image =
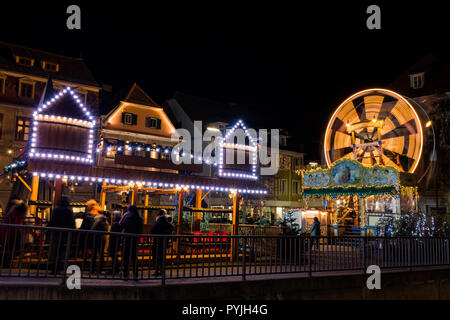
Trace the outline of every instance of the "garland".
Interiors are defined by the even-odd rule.
[[[359,195],[364,196],[384,194],[396,194],[396,186],[382,186],[380,187],[364,187],[360,188],[356,187],[345,187],[323,188],[314,188],[304,189],[303,194],[304,197],[315,196],[324,196],[328,195],[332,196],[349,195]]]

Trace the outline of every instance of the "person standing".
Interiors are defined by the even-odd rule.
[[[66,196],[62,196],[58,204],[53,211],[51,218],[47,226],[50,227],[58,228],[75,229],[75,222],[73,212],[69,205],[70,205],[70,199]],[[62,268],[67,248],[68,233],[71,231],[52,231],[50,237],[50,261],[54,261],[55,265],[55,270],[59,272]],[[69,251],[70,249],[70,243],[69,245]]]
[[[311,242],[314,242],[318,250],[319,250],[320,240],[321,233],[320,228],[320,222],[318,218],[314,216],[314,220],[312,225],[310,231]]]
[[[105,238],[105,233],[97,233],[92,235],[93,237],[92,248],[92,252],[91,275],[95,268],[97,256],[98,254],[100,259],[99,266],[99,273],[101,273],[103,265],[104,260]],[[94,223],[90,229],[94,231],[107,232],[109,224],[108,224],[106,216],[102,213],[98,213],[94,218]]]
[[[118,262],[118,255],[121,249],[122,240],[120,236],[116,235],[110,235],[109,238],[109,247],[108,245],[109,255],[112,260],[112,266],[111,275],[115,275],[120,268]],[[120,223],[119,223],[122,217],[121,211],[114,211],[112,214],[112,220],[110,232],[119,233],[123,230],[122,229]]]
[[[82,218],[82,222],[79,230],[91,230],[94,224],[94,220],[95,216],[99,213],[99,206],[95,200],[91,199],[91,200],[87,201],[84,213],[80,213],[76,218]],[[77,236],[79,236],[79,247],[84,261],[92,250],[93,238],[87,233],[81,233]]]
[[[0,229],[0,245],[4,246],[3,251],[3,257],[0,257],[1,261],[1,265],[5,267],[9,267],[13,258],[16,254],[20,254],[20,250],[22,242],[22,239],[24,239],[24,230],[14,227],[4,227]],[[8,224],[23,225],[28,208],[24,202],[20,200],[16,200],[11,206],[9,211],[6,215],[4,219],[4,224]]]
[[[123,272],[124,280],[128,280],[129,272],[130,259],[133,266],[133,275],[136,280],[138,275],[137,260],[137,249],[139,237],[126,234],[124,242],[122,252]],[[133,205],[130,205],[127,210],[127,211],[120,221],[119,223],[121,227],[121,232],[128,234],[141,234],[142,232],[143,220],[140,216],[137,207]]]
[[[153,240],[152,250],[153,256],[153,263],[155,270],[155,276],[161,275],[162,265],[163,259],[165,255],[164,242],[166,243],[166,250],[168,241],[167,237],[154,237]],[[166,215],[167,213],[165,209],[161,209],[157,215],[156,220],[151,230],[151,234],[156,235],[168,235],[172,234],[174,228],[172,224],[168,220]]]

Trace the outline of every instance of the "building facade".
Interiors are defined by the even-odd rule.
[[[47,81],[50,76],[56,91],[68,86],[75,90],[83,103],[90,106],[94,111],[98,109],[100,86],[95,80],[83,59],[63,56],[52,53],[11,44],[0,42],[0,164],[2,168],[20,158],[26,150],[27,143],[30,138],[31,123],[33,110],[39,103]],[[0,213],[4,209],[8,201],[13,184],[14,177],[3,174],[0,179]]]

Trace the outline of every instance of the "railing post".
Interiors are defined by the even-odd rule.
[[[366,257],[365,252],[365,238],[363,237],[361,237],[362,249],[362,271],[364,275],[366,272],[366,262],[365,255]]]
[[[66,244],[64,261],[63,274],[63,281],[62,285],[65,285],[67,274],[67,264],[70,254],[71,246],[71,242],[72,232],[68,232],[68,235]],[[58,260],[56,263],[58,264]],[[59,257],[56,258],[59,259]]]
[[[246,278],[246,248],[247,250],[246,243],[246,239],[247,238],[243,237],[243,242],[244,240],[243,247],[243,253],[242,255],[243,259],[242,267],[243,269],[242,274],[242,278],[245,282]]]
[[[163,237],[163,247],[162,264],[161,270],[162,274],[162,286],[165,286],[166,278],[166,272],[165,268],[166,262],[166,242],[167,238],[165,237]]]
[[[409,237],[408,236],[407,241],[408,258],[408,267],[409,271],[412,271],[411,253],[411,238]]]
[[[308,255],[308,273],[309,277],[312,277],[312,267],[311,260],[312,254],[311,254],[313,243],[312,245],[312,240],[310,235],[308,238],[308,248],[309,246]]]

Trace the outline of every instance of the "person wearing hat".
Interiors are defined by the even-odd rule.
[[[164,241],[167,241],[167,237],[154,237],[153,240],[152,250],[153,256],[153,263],[155,270],[155,276],[161,275],[162,264],[163,258],[165,254],[164,249]],[[172,224],[168,222],[167,216],[167,212],[165,209],[161,209],[158,213],[154,224],[152,228],[150,233],[154,235],[168,235],[172,234],[174,228]],[[167,247],[167,242],[166,243],[166,249]]]

